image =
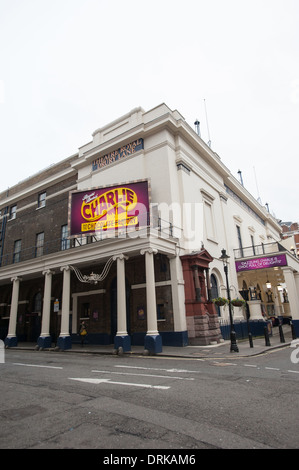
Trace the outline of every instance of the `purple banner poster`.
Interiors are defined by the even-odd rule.
[[[235,262],[237,272],[241,272],[245,271],[261,269],[277,267],[283,266],[287,266],[286,254],[282,255],[270,256],[240,261]]]
[[[149,194],[148,181],[139,181],[137,182],[112,186],[84,191],[75,191],[70,194],[69,222],[70,236],[86,234],[97,234],[109,230],[113,230],[143,227],[149,225]]]

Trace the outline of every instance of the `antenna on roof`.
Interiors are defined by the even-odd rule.
[[[208,135],[208,146],[211,147],[211,142],[209,128],[208,121],[207,110],[206,105],[206,101],[204,98],[205,112],[207,125]]]
[[[200,121],[199,123],[198,119],[194,122],[195,128],[195,130],[199,137],[201,137],[200,130]]]
[[[243,181],[242,173],[241,170],[238,170],[238,172],[240,179],[241,185],[244,186]]]

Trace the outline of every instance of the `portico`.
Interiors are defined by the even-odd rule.
[[[245,291],[248,298],[248,303],[250,311],[250,320],[268,319],[273,317],[277,317],[283,320],[291,317],[297,333],[299,335],[299,262],[298,258],[288,251],[280,244],[276,242],[258,247],[254,247],[255,256],[250,255],[249,248],[247,251],[248,255],[241,258],[236,257],[236,268],[238,275],[239,292]],[[246,254],[246,248],[243,253]]]
[[[153,234],[149,229],[147,237],[120,239],[107,239],[87,245],[84,249],[79,264],[77,257],[78,249],[73,249],[60,255],[65,259],[59,261],[60,266],[54,266],[52,262],[42,273],[44,281],[43,288],[41,319],[41,328],[37,343],[40,348],[51,347],[52,342],[50,322],[55,298],[59,306],[59,311],[55,313],[59,327],[57,345],[62,350],[71,348],[77,334],[83,306],[88,304],[89,311],[87,320],[88,330],[87,341],[113,345],[117,351],[121,346],[124,351],[130,351],[132,342],[138,344],[143,337],[144,349],[154,354],[162,351],[162,335],[173,345],[176,341],[185,346],[187,339],[186,325],[182,319],[181,310],[185,298],[178,293],[177,286],[183,285],[180,261],[176,263],[176,239],[160,238],[154,230]],[[21,276],[12,278],[12,298],[9,325],[9,331],[6,341],[7,346],[17,346],[17,328],[22,320],[18,313],[18,304],[23,301],[22,281],[30,282],[24,266]],[[104,279],[96,284],[92,282],[85,284],[79,281],[72,268],[75,266],[84,273],[100,272],[109,258],[113,259]],[[113,279],[116,279],[116,334],[112,337],[112,316],[111,291]],[[32,263],[30,269],[30,278],[34,278]],[[158,319],[158,310],[164,314]],[[130,317],[130,332],[127,322]],[[130,298],[129,304],[127,300],[128,291]],[[40,275],[37,269],[36,276]]]

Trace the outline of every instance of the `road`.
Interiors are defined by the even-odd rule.
[[[271,449],[299,448],[298,417],[299,364],[290,362],[290,347],[256,357],[242,358],[232,355],[230,359],[224,358],[186,359],[144,356],[107,356],[66,352],[5,350],[5,363],[0,364],[0,449],[180,449],[188,451],[203,449]]]

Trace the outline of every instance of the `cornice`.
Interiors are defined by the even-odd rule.
[[[59,182],[64,180],[72,175],[75,176],[77,171],[70,166],[69,167],[60,172],[38,182],[33,185],[28,178],[28,186],[23,190],[16,193],[10,196],[9,195],[1,200],[0,201],[0,206],[2,207],[10,205],[33,194],[37,193]]]

